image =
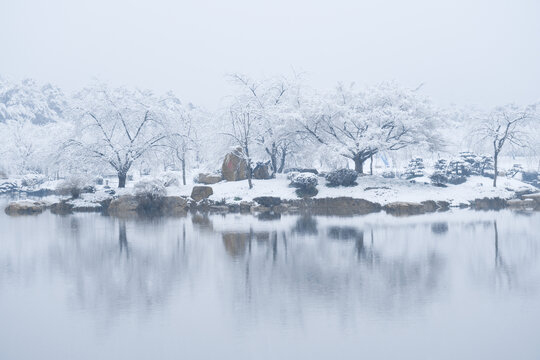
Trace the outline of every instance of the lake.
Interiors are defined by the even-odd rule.
[[[0,213],[0,359],[305,359],[540,359],[540,213],[500,211],[496,212],[476,212],[469,210],[454,210],[410,217],[393,217],[383,213],[352,217],[283,216],[269,219],[248,215],[190,215],[180,218],[138,219],[117,219],[92,213],[58,216],[48,212],[35,216],[9,217]]]

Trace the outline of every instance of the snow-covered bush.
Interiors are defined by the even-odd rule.
[[[21,181],[21,185],[25,187],[35,187],[44,183],[47,179],[45,175],[41,174],[26,174],[28,175],[24,175]]]
[[[291,181],[289,185],[296,188],[315,187],[318,185],[318,178],[315,174],[309,173],[290,173],[288,177],[288,179]]]
[[[469,176],[472,174],[471,165],[463,160],[459,158],[452,160],[448,165],[446,172],[448,174],[460,175],[465,176]]]
[[[310,173],[289,173],[288,178],[291,181],[289,186],[297,188],[296,193],[300,197],[310,197],[315,196],[319,191],[315,188],[318,184],[318,179],[317,175]]]
[[[173,172],[166,172],[160,177],[164,187],[176,186],[180,186],[179,178],[177,174]]]
[[[396,177],[396,173],[393,171],[385,171],[382,173],[382,177],[385,178],[394,178]]]
[[[425,167],[423,163],[423,159],[418,157],[418,158],[411,159],[405,171],[402,175],[402,177],[408,180],[411,179],[424,176],[424,171]]]
[[[334,171],[327,173],[325,177],[327,182],[327,186],[333,187],[340,186],[352,186],[356,185],[356,180],[359,174],[355,170],[349,169],[339,169]]]
[[[74,199],[78,198],[82,192],[91,192],[91,189],[89,188],[84,191],[88,186],[88,182],[86,178],[82,176],[78,175],[72,175],[61,182],[57,187],[57,192],[61,195],[70,195]]]
[[[494,165],[492,156],[482,155],[477,155],[471,152],[461,152],[459,156],[459,160],[463,161],[466,165],[465,172],[469,171],[469,174],[466,173],[462,175],[475,175],[492,177],[494,172]]]
[[[520,174],[524,172],[524,170],[521,164],[514,164],[512,168],[507,171],[506,176],[510,178],[513,178]]]
[[[150,180],[142,180],[137,183],[134,188],[138,204],[138,210],[149,214],[160,210],[162,206],[164,198],[166,194],[166,190],[164,185],[162,181],[155,179]]]
[[[149,180],[141,180],[134,186],[135,194],[138,197],[144,196],[145,197],[157,198],[165,196],[166,192],[165,187],[162,181],[155,179]]]

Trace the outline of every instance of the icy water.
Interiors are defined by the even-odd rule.
[[[95,214],[56,216],[47,212],[38,216],[10,217],[0,214],[0,360],[38,359],[360,359],[540,359],[540,213],[457,211],[404,218],[391,217],[382,213],[350,218],[285,216],[267,220],[245,215],[209,216],[189,216],[181,219],[119,220]]]

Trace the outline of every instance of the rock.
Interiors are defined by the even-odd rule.
[[[406,202],[394,202],[388,204],[384,206],[384,210],[388,213],[395,216],[405,216],[423,214],[425,213],[425,207],[422,203]]]
[[[300,198],[310,198],[316,196],[318,193],[318,189],[317,191],[316,187],[311,187],[307,186],[309,187],[297,188],[299,189],[295,190],[296,195]]]
[[[129,195],[125,195],[111,201],[108,208],[108,212],[110,215],[122,217],[124,216],[128,216],[136,214],[138,206],[138,202],[135,196]]]
[[[197,181],[202,184],[206,184],[209,185],[217,183],[221,181],[223,177],[219,174],[201,173],[198,176]]]
[[[29,200],[22,200],[20,201],[12,202],[8,204],[8,205],[5,209],[5,213],[8,215],[31,215],[38,214],[42,213],[45,208],[45,203]]]
[[[512,209],[535,209],[537,205],[537,203],[532,199],[530,199],[522,200],[518,199],[507,200],[507,206]]]
[[[421,202],[422,206],[423,205],[425,213],[426,212],[436,212],[439,207],[437,203],[435,201],[431,200]]]
[[[437,201],[438,211],[445,211],[449,210],[450,204],[449,202],[445,201]]]
[[[65,215],[70,214],[73,212],[73,208],[74,206],[66,201],[60,201],[62,202],[52,204],[50,207],[51,213],[58,215]]]
[[[490,198],[484,197],[486,198],[479,199],[475,199],[475,200],[471,202],[471,207],[472,207],[477,210],[499,210],[505,208],[507,205],[505,200],[497,197],[495,198]]]
[[[299,209],[310,212],[317,215],[341,215],[345,216],[352,215],[362,215],[380,211],[382,205],[362,199],[356,199],[349,197],[339,197],[335,198],[325,198],[307,199],[293,200],[286,202],[289,206],[289,212],[295,211]]]
[[[206,199],[213,194],[213,191],[212,187],[208,186],[194,186],[192,190],[191,197],[194,201],[198,202],[204,199]]]
[[[263,196],[261,197],[257,197],[253,199],[256,202],[260,205],[271,208],[271,207],[276,206],[281,204],[281,198],[277,197],[267,196]]]
[[[226,205],[211,205],[210,207],[209,205],[208,211],[215,213],[228,213],[229,211],[229,207]]]
[[[254,179],[263,179],[263,180],[272,178],[271,177],[268,165],[267,165],[263,163],[257,163],[256,167],[254,169],[252,174]]]
[[[540,204],[540,193],[533,193],[535,194],[531,194],[523,195],[522,198],[523,199],[525,200],[530,199],[534,201],[538,204]]]
[[[163,198],[162,207],[162,213],[165,215],[177,216],[182,215],[186,215],[188,210],[189,205],[187,199],[179,196],[169,196]]]
[[[238,181],[247,179],[247,163],[245,159],[240,155],[242,152],[240,148],[238,148],[230,153],[226,155],[222,165],[222,174],[224,179],[228,181]]]
[[[246,201],[243,201],[239,203],[240,208],[240,212],[245,213],[247,213],[251,211],[251,207],[254,206],[254,203]]]

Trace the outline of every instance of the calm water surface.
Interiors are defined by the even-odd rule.
[[[120,220],[95,214],[56,216],[47,212],[38,216],[12,217],[0,214],[0,359],[334,359],[540,359],[540,213],[455,211],[399,219],[381,213],[352,218],[284,216],[277,220],[237,215],[145,220]]]

